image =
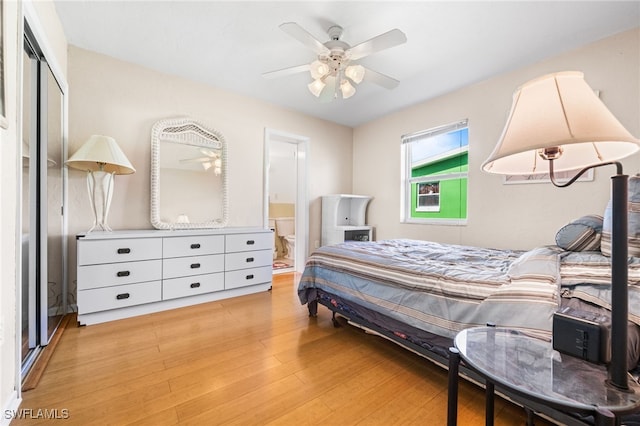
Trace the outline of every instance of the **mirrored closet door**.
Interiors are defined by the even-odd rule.
[[[27,372],[41,348],[47,345],[66,312],[66,278],[64,230],[65,168],[63,91],[27,26],[25,33],[23,60],[23,113],[22,144],[22,239],[22,287],[21,291],[22,331],[22,354],[23,376]]]

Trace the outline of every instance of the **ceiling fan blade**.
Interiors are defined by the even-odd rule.
[[[262,74],[263,77],[269,79],[273,78],[277,78],[294,74],[302,72],[309,71],[310,69],[310,64],[305,64],[272,71],[263,73]]]
[[[399,81],[393,78],[378,72],[372,70],[365,67],[364,81],[372,82],[383,87],[387,89],[394,89],[399,85]]]
[[[318,55],[328,55],[330,52],[328,48],[307,31],[296,23],[294,22],[287,22],[289,23],[284,23],[279,26],[282,30],[299,41],[306,46],[312,50]]]
[[[179,162],[182,163],[203,163],[213,161],[213,158],[209,157],[197,157],[199,158],[194,158],[180,159]]]
[[[406,35],[401,31],[396,28],[385,33],[363,42],[352,47],[346,51],[347,54],[351,60],[356,60],[380,51],[403,44],[407,41]]]

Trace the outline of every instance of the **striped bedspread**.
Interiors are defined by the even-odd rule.
[[[553,313],[558,309],[561,296],[580,297],[605,307],[608,288],[606,263],[609,259],[595,252],[569,253],[555,246],[545,246],[527,252],[490,249],[402,239],[373,242],[351,242],[319,248],[309,258],[299,284],[298,295],[303,304],[310,302],[309,296],[314,288],[320,288],[335,295],[379,312],[410,325],[438,335],[452,338],[462,329],[491,322],[499,326],[509,327],[550,339]],[[640,262],[635,270],[630,267],[630,277],[640,283]],[[640,286],[637,292],[632,292],[640,305]]]

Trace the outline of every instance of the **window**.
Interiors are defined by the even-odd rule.
[[[440,182],[439,182],[418,183],[417,196],[417,202],[416,211],[440,211]]]
[[[465,224],[467,216],[468,143],[468,134],[467,120],[402,136],[402,222],[417,222],[451,224]]]

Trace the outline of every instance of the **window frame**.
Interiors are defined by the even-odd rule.
[[[412,217],[412,186],[415,184],[438,182],[440,190],[442,181],[465,178],[467,179],[467,191],[468,189],[468,171],[412,177],[411,156],[411,144],[432,137],[447,133],[469,128],[467,118],[456,122],[404,135],[401,136],[401,199],[400,219],[401,223],[429,224],[462,226],[467,224],[469,213],[467,204],[467,213],[465,218],[426,218]],[[468,152],[469,143],[465,146],[460,148],[460,152]],[[415,211],[424,212],[435,212],[435,210],[420,210],[417,206]],[[416,204],[418,196],[416,187]],[[438,193],[440,198],[440,191]],[[440,207],[440,200],[438,204]]]

